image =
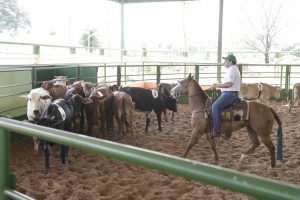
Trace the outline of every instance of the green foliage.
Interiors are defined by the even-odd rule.
[[[29,30],[31,26],[31,24],[27,13],[20,8],[18,6],[16,0],[0,0],[0,33],[6,32],[6,31],[13,36],[17,35],[19,31],[19,30],[23,29],[24,30]]]
[[[89,29],[91,30],[87,30],[81,35],[80,44],[81,44],[91,52],[93,51],[93,48],[99,47],[99,43],[97,33],[98,32],[94,29]]]

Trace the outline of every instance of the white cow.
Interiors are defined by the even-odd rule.
[[[298,106],[300,106],[300,83],[295,83],[293,87],[293,91],[292,98],[289,104],[289,112],[291,112],[291,110],[296,102],[298,103]]]
[[[277,99],[281,98],[280,97],[281,88],[276,86],[274,86],[264,83],[241,83],[240,87],[240,91],[239,96],[244,99],[251,100],[255,100],[259,101],[263,103],[269,103],[270,98],[273,97]]]
[[[25,97],[27,100],[27,117],[30,122],[32,122],[36,119],[41,117],[44,112],[45,108],[51,103],[51,97],[48,91],[40,87],[41,88],[32,89],[28,95],[24,96],[19,96],[21,97]],[[34,137],[33,139],[34,143],[34,150],[38,150],[37,142],[37,138]]]
[[[35,88],[37,89],[32,89],[28,95],[26,96],[27,102],[27,116],[29,121],[34,121],[35,118],[40,118],[43,113],[45,109],[51,102],[51,97],[48,91],[42,88]]]

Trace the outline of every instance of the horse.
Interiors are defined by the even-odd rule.
[[[248,120],[241,120],[237,121],[227,122],[222,121],[221,130],[222,132],[231,131],[233,132],[245,127],[247,128],[248,135],[253,145],[246,151],[242,155],[240,159],[240,163],[242,163],[245,157],[250,154],[254,153],[255,149],[260,146],[258,136],[268,149],[270,153],[271,160],[271,164],[270,168],[274,168],[276,166],[275,155],[275,147],[272,141],[270,136],[272,132],[272,128],[275,120],[278,125],[278,129],[282,130],[281,129],[281,121],[277,113],[272,108],[267,105],[261,103],[255,102],[249,102],[249,116]],[[183,157],[185,158],[194,145],[198,142],[199,138],[205,133],[207,129],[210,124],[210,120],[206,116],[207,105],[209,98],[198,83],[189,73],[189,76],[181,81],[177,81],[180,83],[176,87],[171,90],[171,94],[173,95],[178,92],[181,95],[186,95],[188,98],[192,113],[191,121],[192,127],[192,134],[190,139],[185,150]],[[214,153],[214,158],[217,163],[219,157],[216,149],[215,140],[213,134],[207,133],[207,138],[209,141],[212,149]],[[277,135],[278,139],[281,135]]]

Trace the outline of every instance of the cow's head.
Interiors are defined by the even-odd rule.
[[[68,82],[69,83],[70,82],[68,78],[66,77],[68,76],[54,76],[54,79],[51,81],[55,84],[53,85],[57,85],[66,86]]]
[[[31,90],[31,92],[26,96],[25,97],[27,100],[27,114],[28,120],[33,121],[34,121],[35,118],[40,118],[43,113],[45,109],[51,102],[51,97],[48,91],[42,88],[38,88]]]
[[[273,93],[274,98],[279,99],[281,95],[281,92],[282,88],[280,86],[276,86],[275,89],[274,95]]]
[[[103,98],[105,98],[101,92],[98,92],[94,91],[90,94],[89,98],[84,98],[83,101],[84,104],[90,104],[91,108],[93,108],[88,111],[92,113],[86,113],[86,115],[90,115],[92,119],[92,123],[95,124],[97,124],[100,119],[99,106],[100,108],[100,101],[105,99]]]
[[[63,111],[65,116],[66,117],[64,118],[59,107],[58,102],[62,100],[60,99],[57,100],[47,106],[43,114],[40,119],[35,119],[35,123],[39,125],[55,128],[64,130],[64,123],[65,118],[66,118],[68,118],[68,113],[65,112],[65,110]],[[63,109],[62,106],[61,108]]]
[[[177,106],[176,102],[177,102],[175,98],[171,96],[166,96],[165,98],[166,108],[174,112],[177,112]]]

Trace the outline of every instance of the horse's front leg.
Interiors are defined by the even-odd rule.
[[[208,133],[207,135],[207,139],[210,143],[212,149],[214,153],[214,158],[215,162],[218,162],[219,158],[218,155],[216,148],[215,140],[213,135],[212,133]]]
[[[194,145],[197,144],[197,143],[199,139],[203,133],[202,131],[197,128],[193,128],[192,133],[192,135],[187,145],[185,152],[183,156],[185,158]]]

